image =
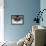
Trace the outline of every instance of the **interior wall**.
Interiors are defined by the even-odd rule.
[[[3,12],[5,13],[4,16],[4,30],[5,40],[10,41],[17,41],[21,38],[25,36],[30,30],[31,32],[32,26],[32,22],[34,18],[34,17],[38,16],[36,14],[36,12],[38,12],[40,8],[40,0],[7,0],[3,1],[5,2],[4,6],[5,4],[4,9],[5,11]],[[24,25],[12,25],[11,22],[11,15],[24,15]]]
[[[3,42],[4,40],[4,0],[0,0],[0,42]]]
[[[46,17],[46,10],[44,10],[42,17],[43,17],[43,23],[41,20],[40,25],[41,25],[46,27],[46,19],[45,21]],[[40,6],[41,12],[43,9],[46,9],[46,0],[41,0],[40,3],[41,1]]]

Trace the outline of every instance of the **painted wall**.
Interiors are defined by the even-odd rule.
[[[4,35],[5,33],[5,40],[10,41],[17,41],[21,38],[25,36],[30,30],[31,32],[33,18],[37,16],[36,15],[35,13],[39,11],[40,7],[40,0],[5,0],[4,3],[5,1],[5,5],[4,9],[5,7],[4,11],[5,9],[4,13],[5,11],[4,18],[4,23],[5,21],[4,26],[5,30],[4,28],[5,32]],[[11,15],[19,15],[17,14],[22,15],[24,15],[24,25],[12,25],[11,22]]]
[[[44,9],[46,9],[46,0],[41,0],[40,3],[40,7],[41,11]],[[41,20],[40,25],[45,26],[46,26],[46,19],[45,21],[46,17],[46,10],[44,11],[42,16],[44,20],[43,19],[43,23]]]

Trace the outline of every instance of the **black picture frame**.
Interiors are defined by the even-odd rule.
[[[24,15],[11,15],[11,24],[14,25],[23,25],[24,23]]]

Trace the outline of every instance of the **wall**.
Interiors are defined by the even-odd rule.
[[[0,0],[0,42],[4,41],[4,0]]]
[[[21,38],[25,36],[30,30],[31,32],[33,18],[36,17],[35,11],[36,12],[38,12],[40,8],[40,0],[5,0],[4,3],[5,1],[5,5],[4,9],[5,7],[4,11],[5,9],[4,14],[5,12],[4,17],[4,23],[5,21],[4,26],[5,30],[4,28],[5,31],[4,33],[5,37],[5,40],[10,41],[17,41]],[[22,15],[24,15],[24,25],[12,25],[11,22],[11,15],[19,15],[17,14]]]
[[[43,23],[41,20],[40,25],[41,25],[46,27],[46,19],[45,21],[46,17],[46,10],[43,12],[42,18],[43,16]],[[46,0],[41,0],[40,3],[41,1],[40,6],[41,11],[44,9],[46,9],[46,4]]]

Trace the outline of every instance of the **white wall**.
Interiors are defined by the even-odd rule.
[[[0,42],[4,41],[4,0],[0,0]]]

